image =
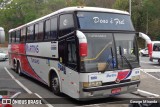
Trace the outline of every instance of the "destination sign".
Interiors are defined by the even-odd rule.
[[[77,15],[79,23],[80,29],[91,30],[121,30],[134,31],[134,28],[132,24],[130,16],[125,14],[108,13],[96,12],[78,12]]]

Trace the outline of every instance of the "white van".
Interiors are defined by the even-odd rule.
[[[160,65],[160,41],[152,41],[152,53],[150,59],[150,61],[155,62],[159,62]]]
[[[5,33],[3,28],[1,26],[0,29],[0,43],[4,43],[5,41]]]

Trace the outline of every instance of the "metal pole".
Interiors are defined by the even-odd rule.
[[[131,0],[129,0],[129,12],[131,16]]]

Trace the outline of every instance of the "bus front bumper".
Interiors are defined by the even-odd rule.
[[[84,88],[83,91],[86,92],[97,91],[104,90],[111,89],[119,87],[123,87],[137,84],[140,84],[140,81],[133,81],[131,82],[121,83],[117,84],[104,86],[96,87],[88,88]]]
[[[93,99],[91,98],[101,98],[113,96],[121,94],[130,93],[136,91],[137,91],[138,87],[140,83],[140,80],[136,80],[138,81],[134,81],[122,83],[111,85],[102,86],[96,87],[87,88],[83,88],[82,91],[83,94],[81,94],[80,98],[89,98]],[[120,88],[121,90],[120,92],[116,93],[112,93],[112,90],[117,88]],[[89,99],[87,99],[89,100],[91,100]]]

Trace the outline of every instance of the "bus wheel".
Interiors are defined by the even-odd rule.
[[[21,67],[19,63],[17,65],[17,69],[19,76],[22,76]]]
[[[59,80],[57,75],[53,75],[51,79],[51,88],[54,94],[56,95],[60,95],[60,87]]]

